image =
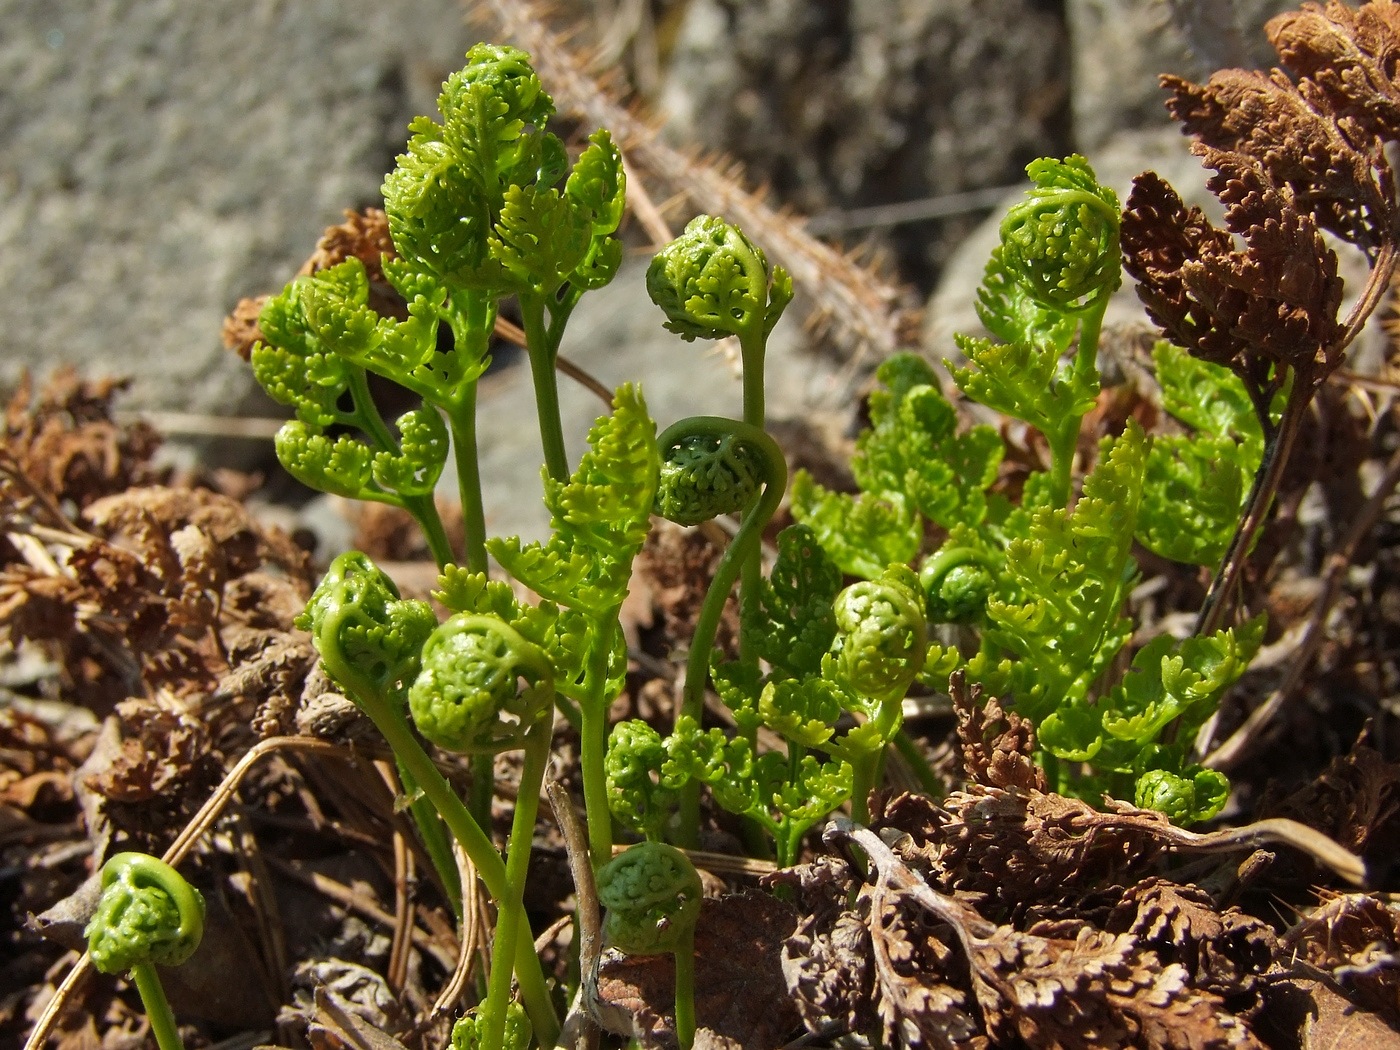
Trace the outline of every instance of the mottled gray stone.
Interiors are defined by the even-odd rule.
[[[1157,76],[1166,72],[1202,81],[1214,70],[1227,67],[1270,68],[1278,60],[1261,29],[1274,14],[1299,7],[1296,0],[1067,0],[1065,7],[1072,41],[1073,67],[1072,104],[1075,147],[1082,152],[1097,150],[1119,131],[1169,124]]]
[[[36,0],[0,0],[0,142],[0,284],[6,291],[0,386],[13,383],[21,366],[44,371],[60,361],[136,377],[127,406],[227,414],[257,402],[248,368],[220,347],[220,320],[240,297],[279,287],[306,257],[318,234],[347,208],[372,203],[415,112],[430,112],[441,80],[460,60],[471,40],[458,0],[423,0],[408,7],[359,0],[244,0],[238,4],[173,0],[95,0],[75,5]]]
[[[690,0],[670,61],[660,108],[677,140],[716,149],[743,162],[751,181],[772,186],[780,200],[814,216],[828,209],[901,202],[1013,181],[1034,157],[1067,150],[1068,43],[1058,5],[1030,0],[845,0]],[[920,223],[891,231],[886,241],[907,273],[925,272],[976,220],[955,220],[935,226]]]

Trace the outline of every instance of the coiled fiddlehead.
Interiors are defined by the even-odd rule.
[[[832,754],[850,762],[853,771],[852,812],[855,819],[865,821],[867,798],[877,779],[885,748],[902,726],[902,700],[923,667],[928,650],[926,613],[917,577],[906,565],[891,565],[877,579],[855,583],[838,594],[834,607],[838,633],[823,673],[839,682],[851,695],[854,707],[867,721],[844,736]]]
[[[1119,256],[1119,206],[1113,192],[1099,185],[1083,157],[1075,155],[1062,160],[1041,157],[1026,168],[1035,185],[1025,200],[1011,209],[1000,224],[1002,262],[1038,305],[1060,312],[1075,312],[1109,296],[1121,283],[1121,262]]]
[[[781,266],[770,266],[764,254],[741,230],[717,217],[701,215],[691,221],[683,233],[654,256],[645,279],[649,296],[666,313],[665,327],[687,340],[738,337],[741,348],[744,388],[744,422],[761,427],[764,421],[763,371],[767,338],[793,296],[792,278]]]
[[[93,965],[101,972],[111,974],[130,972],[146,1008],[151,1028],[161,1050],[180,1050],[182,1043],[156,970],[155,965],[179,966],[193,954],[202,939],[205,907],[203,897],[172,867],[153,857],[131,852],[114,855],[104,864],[101,874],[102,891],[96,911],[85,930]]]
[[[697,525],[722,514],[739,513],[750,505],[764,479],[764,464],[760,453],[736,433],[691,433],[663,448],[664,455],[655,501],[655,510],[661,516],[680,525]]]
[[[491,841],[409,730],[403,695],[417,685],[426,642],[440,629],[427,603],[403,600],[390,579],[363,553],[350,552],[336,559],[297,624],[308,630],[329,674],[375,724],[395,754],[407,792],[420,791],[475,865],[490,894],[502,905],[497,947],[514,951],[496,960],[507,992],[512,968],[518,978],[532,1024],[543,1040],[557,1033],[558,1024],[539,962],[528,939],[518,935],[526,919],[522,906],[512,909],[509,903],[518,898],[511,872]],[[534,676],[532,690],[549,683],[543,703],[534,695],[518,708],[549,712],[553,678],[541,653],[539,660],[523,655],[517,669]],[[434,659],[434,675],[439,677],[458,655],[446,641]],[[417,808],[413,810],[431,850],[433,825],[425,819],[429,815]],[[518,678],[493,665],[492,673],[501,672],[497,688],[515,690]],[[527,812],[533,827],[534,812],[523,791],[516,818]],[[464,717],[456,727],[464,733],[479,720]],[[504,997],[500,997],[500,1009],[493,1014],[496,1024],[504,1024]],[[514,723],[508,737],[528,733],[529,727]],[[449,625],[448,638],[465,632]],[[478,682],[489,682],[492,674],[477,674]],[[465,696],[471,690],[458,685],[456,690]],[[468,705],[468,711],[479,713],[477,705]],[[466,667],[468,679],[477,672]],[[527,756],[540,750],[527,748]]]
[[[697,721],[701,716],[712,648],[725,602],[742,567],[755,560],[764,527],[776,511],[786,486],[787,467],[780,449],[770,436],[760,428],[738,421],[717,417],[699,416],[679,420],[657,438],[664,462],[674,464],[669,483],[673,492],[719,494],[712,502],[693,500],[685,506],[687,523],[692,524],[709,519],[698,515],[705,509],[711,510],[710,518],[726,512],[735,492],[745,486],[754,466],[761,468],[762,492],[755,503],[751,494],[739,529],[717,567],[698,616],[692,640],[682,701],[677,710],[677,720],[687,715]],[[690,783],[682,791],[679,833],[691,842],[698,828],[698,783]],[[715,456],[694,455],[698,439],[716,444]],[[731,462],[736,466],[735,474],[722,484],[716,482],[715,473]],[[698,481],[684,477],[687,463],[693,466],[703,479]],[[724,455],[718,451],[725,438],[731,441]]]
[[[648,841],[628,848],[597,872],[598,898],[607,911],[603,930],[610,945],[630,954],[674,954],[676,969],[675,1017],[677,1038],[683,1050],[691,1046],[695,1036],[694,995],[694,932],[704,894],[699,876],[686,854],[672,846]]]
[[[481,615],[457,615],[435,629],[422,648],[421,670],[409,690],[408,703],[415,725],[427,740],[447,750],[471,754],[491,754],[526,746],[526,737],[541,714],[551,707],[554,693],[552,668],[544,652],[498,618]]]

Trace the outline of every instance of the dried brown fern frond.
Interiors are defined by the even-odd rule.
[[[1214,227],[1198,209],[1187,209],[1166,182],[1150,172],[1136,178],[1121,225],[1125,267],[1138,282],[1138,295],[1168,336],[1197,356],[1230,367],[1248,387],[1266,439],[1264,457],[1239,528],[1204,604],[1197,628],[1201,634],[1218,628],[1248,550],[1274,498],[1294,441],[1319,385],[1343,363],[1345,353],[1388,289],[1400,246],[1400,211],[1394,174],[1384,148],[1400,141],[1400,87],[1394,75],[1400,55],[1400,4],[1378,0],[1358,10],[1333,0],[1274,18],[1265,26],[1270,42],[1289,71],[1221,70],[1204,85],[1163,76],[1170,112],[1194,139],[1192,149],[1215,173],[1208,185],[1225,206],[1225,230]],[[1336,257],[1320,235],[1328,231],[1363,251],[1371,268],[1358,299],[1345,318],[1339,316],[1342,298]],[[1276,421],[1270,410],[1276,392],[1290,391],[1282,417]]]
[[[857,362],[868,357],[874,363],[917,339],[918,313],[907,305],[905,291],[882,278],[875,270],[809,235],[799,217],[770,206],[761,195],[745,188],[737,165],[676,149],[661,141],[652,122],[623,100],[592,72],[568,39],[549,28],[547,7],[532,0],[490,0],[472,7],[473,16],[492,19],[519,46],[530,53],[542,78],[550,84],[561,110],[577,114],[593,124],[609,128],[634,167],[687,197],[699,211],[720,215],[744,229],[770,257],[790,272],[796,285],[814,303],[813,326],[829,336]]]

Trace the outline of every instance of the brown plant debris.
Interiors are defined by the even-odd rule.
[[[736,894],[704,900],[695,934],[695,1006],[697,1027],[696,1050],[723,1050],[780,1045],[798,1023],[797,1009],[789,997],[778,959],[777,945],[793,923],[791,908],[767,894]],[[652,1046],[676,1046],[671,1010],[674,999],[674,964],[671,956],[628,956],[606,952],[599,967],[598,993],[601,1004],[624,1011],[632,1023],[632,1034]]]
[[[1013,711],[1007,713],[995,697],[989,697],[983,704],[981,685],[967,686],[964,670],[959,669],[950,677],[950,690],[955,712],[963,766],[966,777],[974,784],[995,788],[1016,788],[1045,792],[1048,787],[1044,772],[1034,761],[1034,730],[1030,722]]]
[[[1191,148],[1215,173],[1208,185],[1225,206],[1225,231],[1214,227],[1197,208],[1187,209],[1173,190],[1152,172],[1137,177],[1124,214],[1122,237],[1126,265],[1151,316],[1171,338],[1205,359],[1227,365],[1243,377],[1262,407],[1281,379],[1271,366],[1291,366],[1307,388],[1321,381],[1341,363],[1342,354],[1389,280],[1400,223],[1393,173],[1383,148],[1400,134],[1400,92],[1391,78],[1400,16],[1393,0],[1379,0],[1356,11],[1335,2],[1276,17],[1268,25],[1269,38],[1292,75],[1231,69],[1215,73],[1204,86],[1168,75],[1161,80],[1170,93],[1169,109],[1195,141]],[[1320,237],[1324,229],[1362,249],[1373,263],[1371,279],[1350,319],[1337,319],[1342,293],[1336,258]]]
[[[129,384],[123,379],[83,379],[71,365],[56,369],[38,391],[27,372],[22,377],[5,410],[5,429],[0,451],[0,501],[7,521],[12,514],[42,515],[65,504],[82,507],[99,498],[156,479],[149,460],[161,441],[156,432],[144,422],[118,426],[111,418],[112,402]],[[36,500],[49,505],[34,507]]]

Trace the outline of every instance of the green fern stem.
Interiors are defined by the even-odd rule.
[[[333,643],[319,646],[323,662],[334,681],[354,693],[354,701],[371,719],[398,760],[430,802],[473,863],[489,894],[498,902],[510,901],[510,886],[505,862],[477,821],[440,772],[409,727],[402,706],[394,703],[354,668]],[[524,930],[514,951],[514,970],[520,986],[522,1000],[541,1045],[554,1045],[545,1039],[557,1039],[559,1024],[542,970],[529,935],[528,918],[522,909],[511,910],[502,902],[498,930],[512,924]],[[339,637],[352,609],[347,605],[330,612],[319,633],[325,640]]]
[[[765,394],[765,361],[767,334],[761,325],[751,325],[743,330],[739,336],[742,366],[743,421],[750,426],[764,431],[766,421]],[[760,546],[756,544],[746,556],[740,568],[739,595],[740,610],[744,614],[750,614],[759,589],[762,573]],[[739,641],[740,657],[746,660],[751,659],[751,646],[741,629]],[[745,512],[745,518],[756,511],[756,506]]]
[[[616,610],[610,616],[600,619],[597,642],[591,647],[585,677],[585,697],[580,704],[580,772],[584,797],[590,856],[595,872],[612,859],[613,834],[608,797],[605,763],[608,731],[607,714],[613,698],[607,695],[608,666],[616,634],[620,627]]]
[[[179,1033],[177,1023],[164,991],[154,963],[146,962],[133,966],[130,973],[146,1012],[152,1034],[160,1050],[184,1050],[183,1041]]]
[[[352,400],[353,410],[350,422],[364,430],[377,450],[397,454],[400,447],[375,404],[368,385],[368,376],[365,369],[357,366],[347,366],[348,387]],[[404,496],[396,494],[384,502],[397,503],[414,518],[422,530],[432,555],[440,568],[451,562],[454,556],[441,519],[431,494],[416,496]]]
[[[694,1003],[695,962],[694,957],[694,932],[692,927],[684,936],[674,952],[675,982],[674,1010],[677,1041],[681,1050],[689,1050],[694,1044],[697,1026]]]
[[[496,897],[498,912],[502,919],[497,928],[486,1000],[482,1010],[485,1021],[484,1045],[488,1047],[503,1046],[513,972],[518,969],[522,951],[535,956],[525,910],[524,893],[543,778],[550,756],[550,732],[552,707],[546,707],[526,735],[523,764],[505,864],[506,897]],[[541,1046],[551,1046],[558,1036],[558,1030],[542,1032],[535,1028]],[[519,921],[509,921],[509,916],[518,916]]]
[[[460,403],[453,406],[448,416],[462,512],[465,537],[465,567],[472,572],[486,573],[488,567],[485,543],[486,530],[478,451],[476,423],[476,381],[471,381],[460,395]]]
[[[1058,428],[1053,428],[1045,435],[1050,446],[1052,459],[1050,475],[1052,505],[1069,507],[1072,493],[1073,465],[1084,414],[1069,415]],[[1082,310],[1078,343],[1072,367],[1077,377],[1088,379],[1097,374],[1096,358],[1103,320],[1110,296],[1102,294],[1089,302]]]
[[[703,715],[704,697],[713,645],[725,604],[742,566],[759,554],[763,530],[776,512],[787,484],[787,465],[779,446],[763,429],[744,422],[714,416],[697,416],[680,420],[658,436],[658,446],[664,450],[694,435],[717,436],[734,435],[757,450],[763,470],[763,489],[755,504],[742,514],[741,525],[717,567],[697,619],[687,663],[687,672],[676,720],[687,715],[699,723]],[[679,811],[682,845],[693,844],[699,828],[699,783],[691,780],[682,788]]]
[[[569,312],[556,313],[546,321],[546,298],[538,293],[522,292],[519,297],[538,415],[538,421],[546,468],[551,478],[562,483],[569,481],[570,472],[561,419],[556,370],[556,361],[562,336],[563,322]]]

